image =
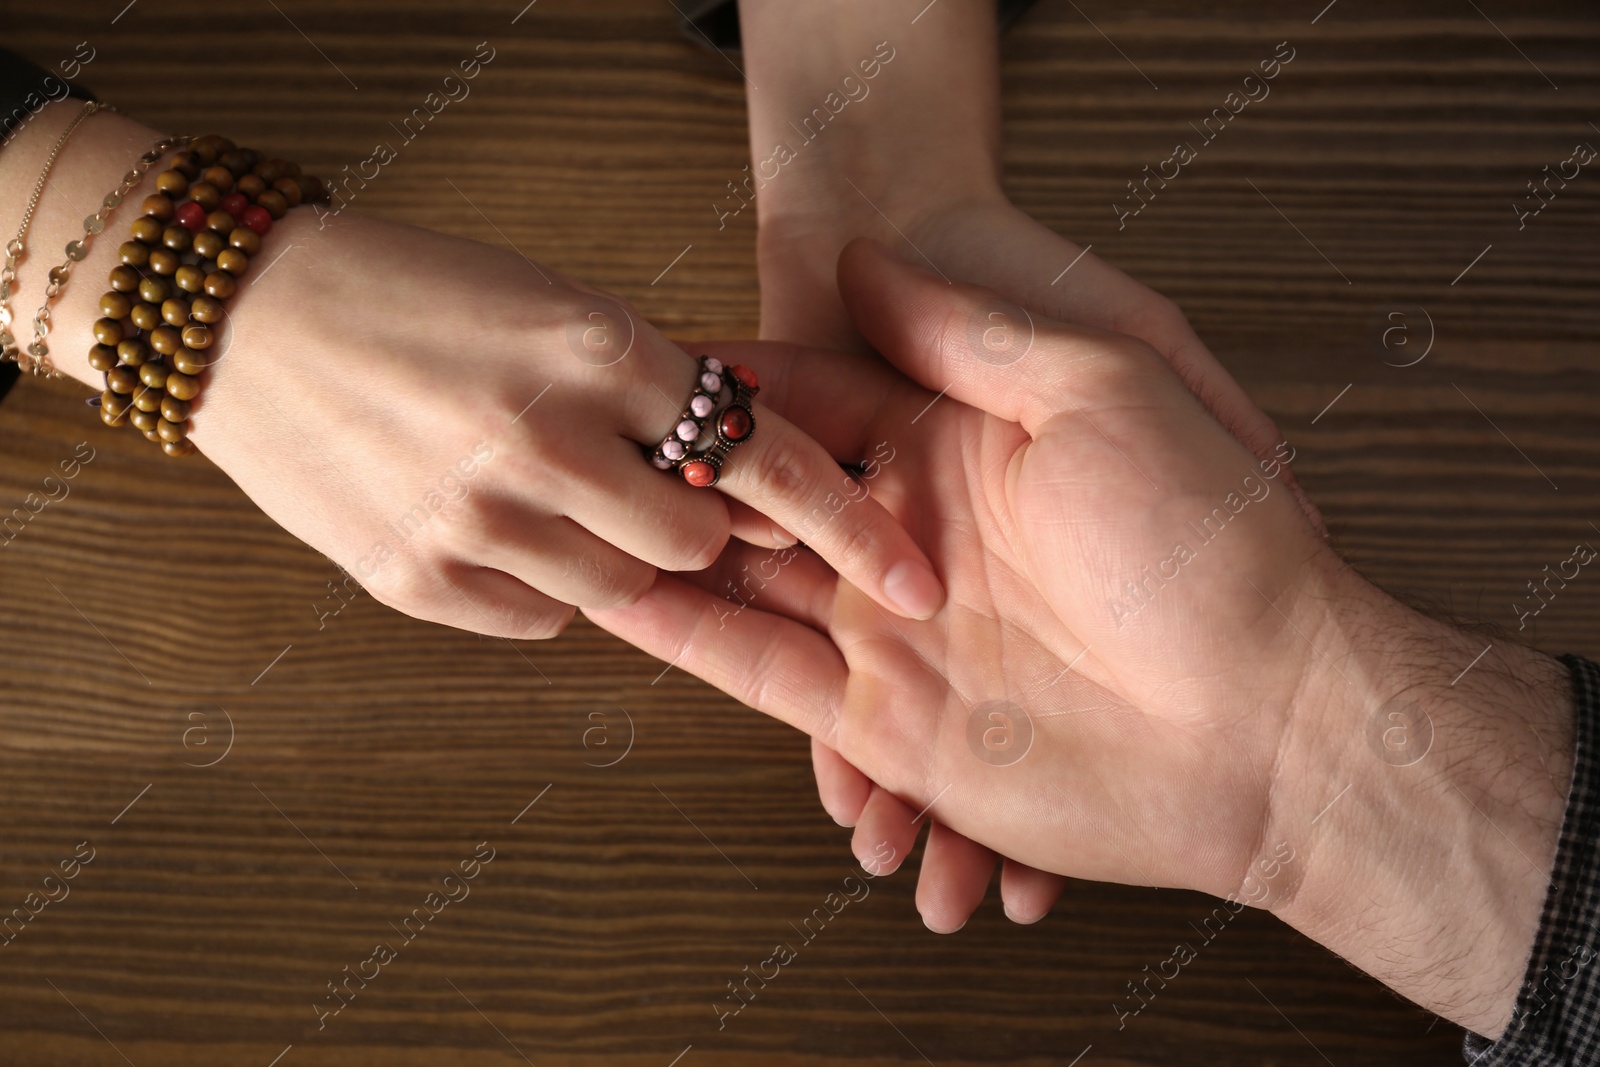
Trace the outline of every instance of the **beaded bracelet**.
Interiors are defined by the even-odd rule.
[[[98,111],[115,109],[98,101],[89,101],[63,130],[46,158],[42,169],[26,208],[16,237],[6,245],[6,256],[4,266],[0,271],[0,362],[14,362],[20,364],[25,361],[10,327],[15,316],[8,302],[16,276],[17,261],[25,251],[25,241],[33,216],[46,185],[50,173],[58,156],[71,136],[82,122]],[[45,358],[42,365],[56,376],[60,376]],[[31,365],[36,374],[42,366],[37,359]]]
[[[206,368],[216,361],[208,356],[226,312],[222,302],[232,296],[274,221],[299,204],[328,198],[321,182],[285,160],[271,160],[216,134],[190,140],[157,178],[157,192],[145,197],[128,241],[119,247],[120,264],[110,272],[110,289],[102,298],[89,363],[106,375],[106,390],[89,402],[99,407],[102,420],[113,427],[129,422],[172,457],[193,452],[188,420]]]

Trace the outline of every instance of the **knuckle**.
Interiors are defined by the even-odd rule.
[[[698,540],[692,540],[693,529],[684,529],[682,537],[668,550],[673,562],[669,569],[687,571],[699,571],[710,567],[721,555],[729,539],[729,525],[724,512],[724,519],[714,528],[705,532]]]
[[[554,608],[544,607],[513,608],[513,617],[507,628],[506,636],[522,640],[547,640],[559,636],[573,620],[577,609],[570,605],[559,605]]]
[[[636,602],[647,592],[654,582],[655,568],[631,560],[620,563],[600,560],[587,556],[574,556],[564,562],[565,577],[585,590],[581,604],[585,608],[605,609],[626,607]]]
[[[812,466],[803,442],[785,433],[769,440],[750,461],[748,476],[750,482],[776,498],[790,500],[799,499],[811,480]]]

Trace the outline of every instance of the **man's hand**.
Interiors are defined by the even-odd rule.
[[[950,593],[945,609],[926,623],[892,619],[806,553],[734,549],[703,585],[743,590],[739,604],[668,575],[633,608],[590,613],[602,626],[812,734],[901,800],[981,846],[1056,875],[1196,889],[1269,909],[1409,997],[1487,1035],[1505,1027],[1537,923],[1570,773],[1570,715],[1561,666],[1524,649],[1498,646],[1469,671],[1479,640],[1417,615],[1370,586],[1333,554],[1282,485],[1282,469],[1256,457],[1218,423],[1155,350],[1128,337],[1032,319],[1032,341],[1004,366],[973,340],[972,326],[1012,307],[989,292],[945,283],[864,243],[846,251],[839,274],[854,320],[871,343],[921,385],[860,362],[791,351],[789,368],[765,364],[781,411],[826,413],[812,431],[833,454],[870,460],[863,484],[925,545]],[[1396,726],[1419,747],[1394,744]]]

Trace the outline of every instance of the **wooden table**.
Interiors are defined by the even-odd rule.
[[[90,418],[76,389],[25,383],[0,408],[0,513],[10,511],[83,441],[96,458],[0,552],[8,624],[0,711],[0,913],[18,905],[84,841],[95,858],[0,955],[0,1061],[21,1064],[459,1065],[1020,1064],[1112,1064],[1455,1064],[1460,1031],[1410,1007],[1263,913],[1245,913],[1121,1032],[1110,1005],[1212,906],[1192,893],[1074,884],[1050,919],[1031,929],[1008,924],[993,897],[959,936],[930,936],[915,916],[910,869],[851,905],[722,1030],[713,1006],[851,871],[846,837],[816,805],[804,739],[581,623],[551,643],[504,643],[409,620],[361,596],[318,624],[335,566],[275,527],[204,460],[176,464]],[[1007,182],[1021,206],[1174,297],[1298,449],[1297,470],[1347,553],[1384,586],[1511,630],[1524,584],[1585,539],[1600,543],[1598,176],[1583,172],[1519,232],[1512,206],[1580,140],[1600,146],[1599,11],[1577,0],[1331,4],[1042,1],[1005,40]],[[164,128],[216,128],[293,153],[324,174],[361,159],[481,40],[497,52],[474,86],[360,194],[359,209],[502,244],[626,296],[676,336],[750,336],[758,307],[749,214],[719,233],[710,205],[746,161],[742,86],[723,59],[685,44],[655,0],[545,0],[490,3],[118,0],[53,5],[4,0],[5,43],[49,64],[87,39],[97,51],[82,79],[132,114]],[[1250,106],[1122,230],[1112,206],[1283,40],[1296,52],[1267,99]],[[371,954],[458,864],[492,848],[494,860],[320,1032],[315,1004]],[[1548,649],[1600,652],[1600,578],[1573,583],[1530,627]],[[128,543],[146,546],[137,577],[118,560]]]

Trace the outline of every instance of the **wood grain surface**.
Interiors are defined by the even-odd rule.
[[[77,388],[25,382],[0,408],[0,514],[10,511],[83,441],[94,453],[70,488],[0,548],[6,623],[0,691],[0,915],[17,905],[84,841],[95,858],[0,954],[0,1062],[35,1065],[424,1065],[1047,1064],[1444,1065],[1459,1062],[1460,1032],[1403,1002],[1263,913],[1244,913],[1122,1030],[1111,1003],[1212,908],[1198,894],[1073,884],[1053,916],[1029,929],[1007,923],[994,896],[957,937],[927,934],[914,912],[912,865],[848,906],[724,1029],[713,1006],[851,872],[846,836],[817,806],[804,739],[580,622],[557,641],[510,644],[411,621],[361,595],[318,627],[335,566],[276,527],[206,461],[174,462],[90,417]],[[1600,11],[1578,0],[1307,3],[1043,0],[1004,40],[1007,183],[1020,206],[1174,297],[1298,450],[1297,469],[1345,551],[1385,587],[1512,630],[1525,583],[1600,533],[1599,176],[1585,171],[1520,231],[1512,206],[1580,141],[1600,145]],[[134,116],[165,129],[220,129],[329,173],[363,158],[481,40],[497,49],[493,64],[353,205],[362,211],[505,245],[630,299],[676,337],[752,335],[758,300],[749,212],[719,233],[712,204],[747,160],[742,84],[724,59],[686,44],[657,0],[198,2],[191,0],[3,0],[4,43],[48,65],[88,39],[98,52],[81,79]],[[1296,50],[1267,100],[1252,104],[1123,229],[1111,205],[1283,40]],[[327,984],[359,965],[483,841],[495,859],[322,1030]],[[1529,628],[1542,648],[1600,652],[1600,577],[1565,590]]]

